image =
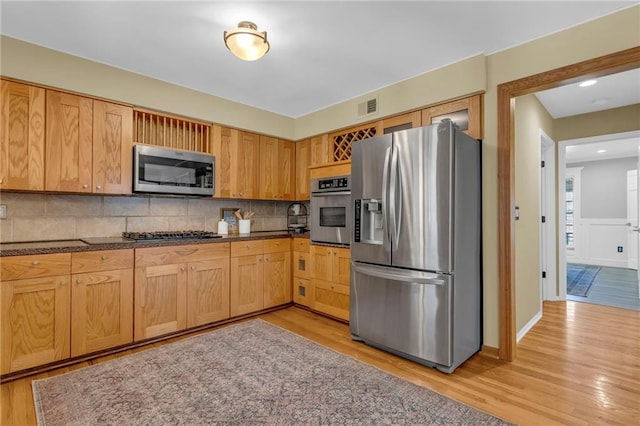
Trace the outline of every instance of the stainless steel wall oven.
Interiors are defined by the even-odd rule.
[[[310,239],[313,243],[349,246],[352,226],[352,219],[350,198],[351,192],[350,175],[334,177],[318,178],[311,180],[311,199],[310,203],[311,213]]]

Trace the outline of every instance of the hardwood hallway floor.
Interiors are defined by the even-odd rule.
[[[613,424],[626,425],[640,425],[640,312],[574,302],[545,302],[543,319],[518,343],[516,360],[509,364],[478,353],[450,375],[414,363],[351,340],[348,326],[298,308],[289,308],[259,316],[260,318],[386,371],[512,422],[523,425]],[[76,366],[56,370],[1,385],[2,425],[36,425],[31,389],[31,380],[47,377],[124,355],[116,355],[101,358]],[[125,354],[149,348],[148,346]]]

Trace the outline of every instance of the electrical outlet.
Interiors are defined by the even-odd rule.
[[[618,253],[622,253],[623,251],[623,246],[617,246],[617,251]]]
[[[5,205],[0,205],[0,219],[6,219],[7,217],[7,206]]]

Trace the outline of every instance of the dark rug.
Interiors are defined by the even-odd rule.
[[[483,412],[389,374],[261,320],[252,320],[135,354],[61,375],[32,382],[38,425],[131,425],[306,424],[324,425],[333,424],[368,425],[378,424],[503,425],[507,423]]]
[[[569,295],[586,297],[587,296],[596,276],[601,269],[601,266],[567,263],[567,294]]]

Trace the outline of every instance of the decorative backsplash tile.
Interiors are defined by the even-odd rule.
[[[239,208],[244,211],[251,210],[256,212],[251,225],[252,231],[284,230],[287,226],[286,211],[291,202],[248,200],[135,196],[64,195],[52,194],[0,193],[0,203],[7,205],[8,218],[0,221],[0,242],[40,241],[97,237],[110,237],[119,236],[126,231],[147,231],[204,230],[216,232],[221,208]]]

